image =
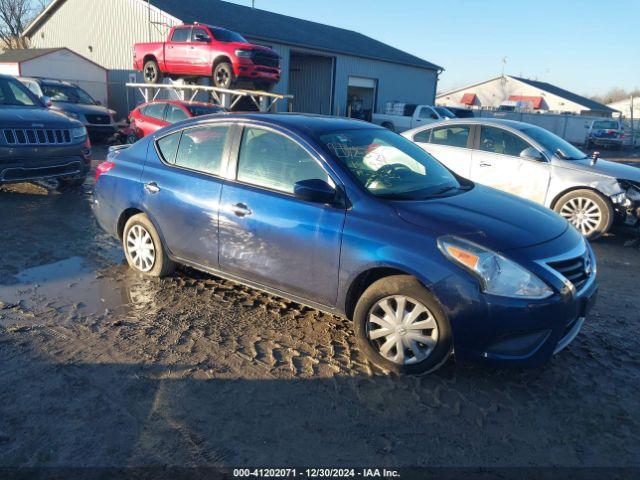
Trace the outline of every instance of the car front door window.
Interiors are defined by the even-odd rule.
[[[289,194],[293,193],[295,183],[302,180],[317,179],[329,181],[329,177],[316,160],[311,157],[308,152],[295,142],[282,135],[267,130],[256,128],[246,128],[243,134],[238,161],[238,180],[242,182]]]
[[[481,126],[479,150],[487,152],[512,156],[519,156],[521,152],[532,146],[516,135],[500,128],[485,126]]]

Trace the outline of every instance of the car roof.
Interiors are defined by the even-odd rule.
[[[475,117],[473,118],[464,118],[452,119],[431,123],[427,125],[416,128],[410,131],[419,131],[429,129],[440,126],[462,124],[468,125],[469,124],[479,125],[500,126],[520,130],[534,126],[534,125],[524,122],[506,119],[486,118]]]
[[[300,134],[307,134],[315,135],[337,131],[365,129],[377,129],[384,130],[383,127],[360,120],[322,115],[291,113],[220,113],[210,118],[219,118],[222,116],[238,121],[247,120],[269,125],[281,127]],[[209,116],[204,116],[199,118],[205,119]]]

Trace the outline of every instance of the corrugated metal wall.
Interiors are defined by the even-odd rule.
[[[292,111],[331,115],[334,71],[334,57],[329,57],[292,52],[290,57],[289,76],[289,93],[293,95]]]
[[[132,47],[135,42],[160,41],[164,39],[169,28],[181,21],[152,8],[150,17],[153,23],[149,25],[149,12],[145,0],[67,0],[31,37],[32,46],[38,48],[67,47],[109,69],[108,84],[110,106],[124,116],[141,98],[124,86],[132,72]],[[400,101],[410,103],[433,104],[436,89],[437,75],[435,71],[356,57],[336,55],[333,91],[333,114],[345,115],[347,104],[348,76],[360,76],[377,80],[378,88],[376,111],[383,111],[386,101]],[[273,43],[271,47],[282,56],[282,79],[273,91],[279,93],[289,93],[289,66],[291,50],[327,55],[327,53]],[[312,99],[319,95],[326,95],[323,85],[310,85],[305,89],[300,89],[295,104],[313,104]],[[280,104],[277,109],[285,111],[286,105]]]

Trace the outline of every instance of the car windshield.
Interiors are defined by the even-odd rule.
[[[0,78],[0,105],[7,106],[17,106],[40,107],[42,106],[28,88],[18,81],[11,78]]]
[[[224,112],[226,110],[221,107],[213,105],[186,105],[187,110],[188,109],[192,116],[196,117],[197,116],[201,116],[216,113]]]
[[[546,149],[566,160],[578,160],[586,158],[586,154],[563,139],[543,128],[531,126],[522,130],[522,132],[532,138]]]
[[[42,86],[43,94],[48,97],[50,97],[52,101],[82,104],[95,104],[95,100],[86,92],[79,87],[67,85],[62,85],[44,84]]]
[[[456,115],[448,109],[444,107],[434,107],[435,110],[439,113],[441,117],[445,118],[449,118],[451,119],[456,118]]]
[[[373,194],[379,197],[401,200],[418,200],[434,197],[469,187],[469,185],[462,185],[452,173],[430,155],[407,139],[385,129],[355,129],[324,134],[320,136],[321,142],[334,157],[350,171],[360,184]]]
[[[619,128],[619,124],[615,121],[594,121],[593,126],[594,129],[617,129]]]
[[[241,35],[235,32],[228,30],[216,27],[210,27],[212,32],[214,36],[217,41],[229,43],[232,42],[248,43],[246,39]]]

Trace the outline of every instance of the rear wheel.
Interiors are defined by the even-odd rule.
[[[444,313],[433,295],[412,276],[398,275],[381,279],[374,283],[363,293],[356,306],[354,313],[354,329],[359,347],[371,362],[384,369],[403,374],[425,374],[437,369],[446,362],[452,350],[451,329]]]
[[[215,87],[229,89],[234,85],[235,79],[232,66],[226,62],[221,62],[215,66],[213,73],[213,83]]]
[[[156,230],[151,222],[145,214],[138,214],[133,216],[126,222],[122,239],[125,256],[130,267],[139,272],[149,276],[158,277],[163,277],[171,273],[175,268],[175,263],[169,259]]]
[[[582,189],[570,192],[562,196],[555,204],[554,210],[580,231],[588,240],[593,240],[608,232],[613,222],[614,216],[614,212],[613,207],[609,201],[598,193],[591,190]]]
[[[143,70],[143,74],[145,82],[151,84],[157,84],[162,82],[162,73],[156,61],[154,60],[148,60],[144,65]]]

